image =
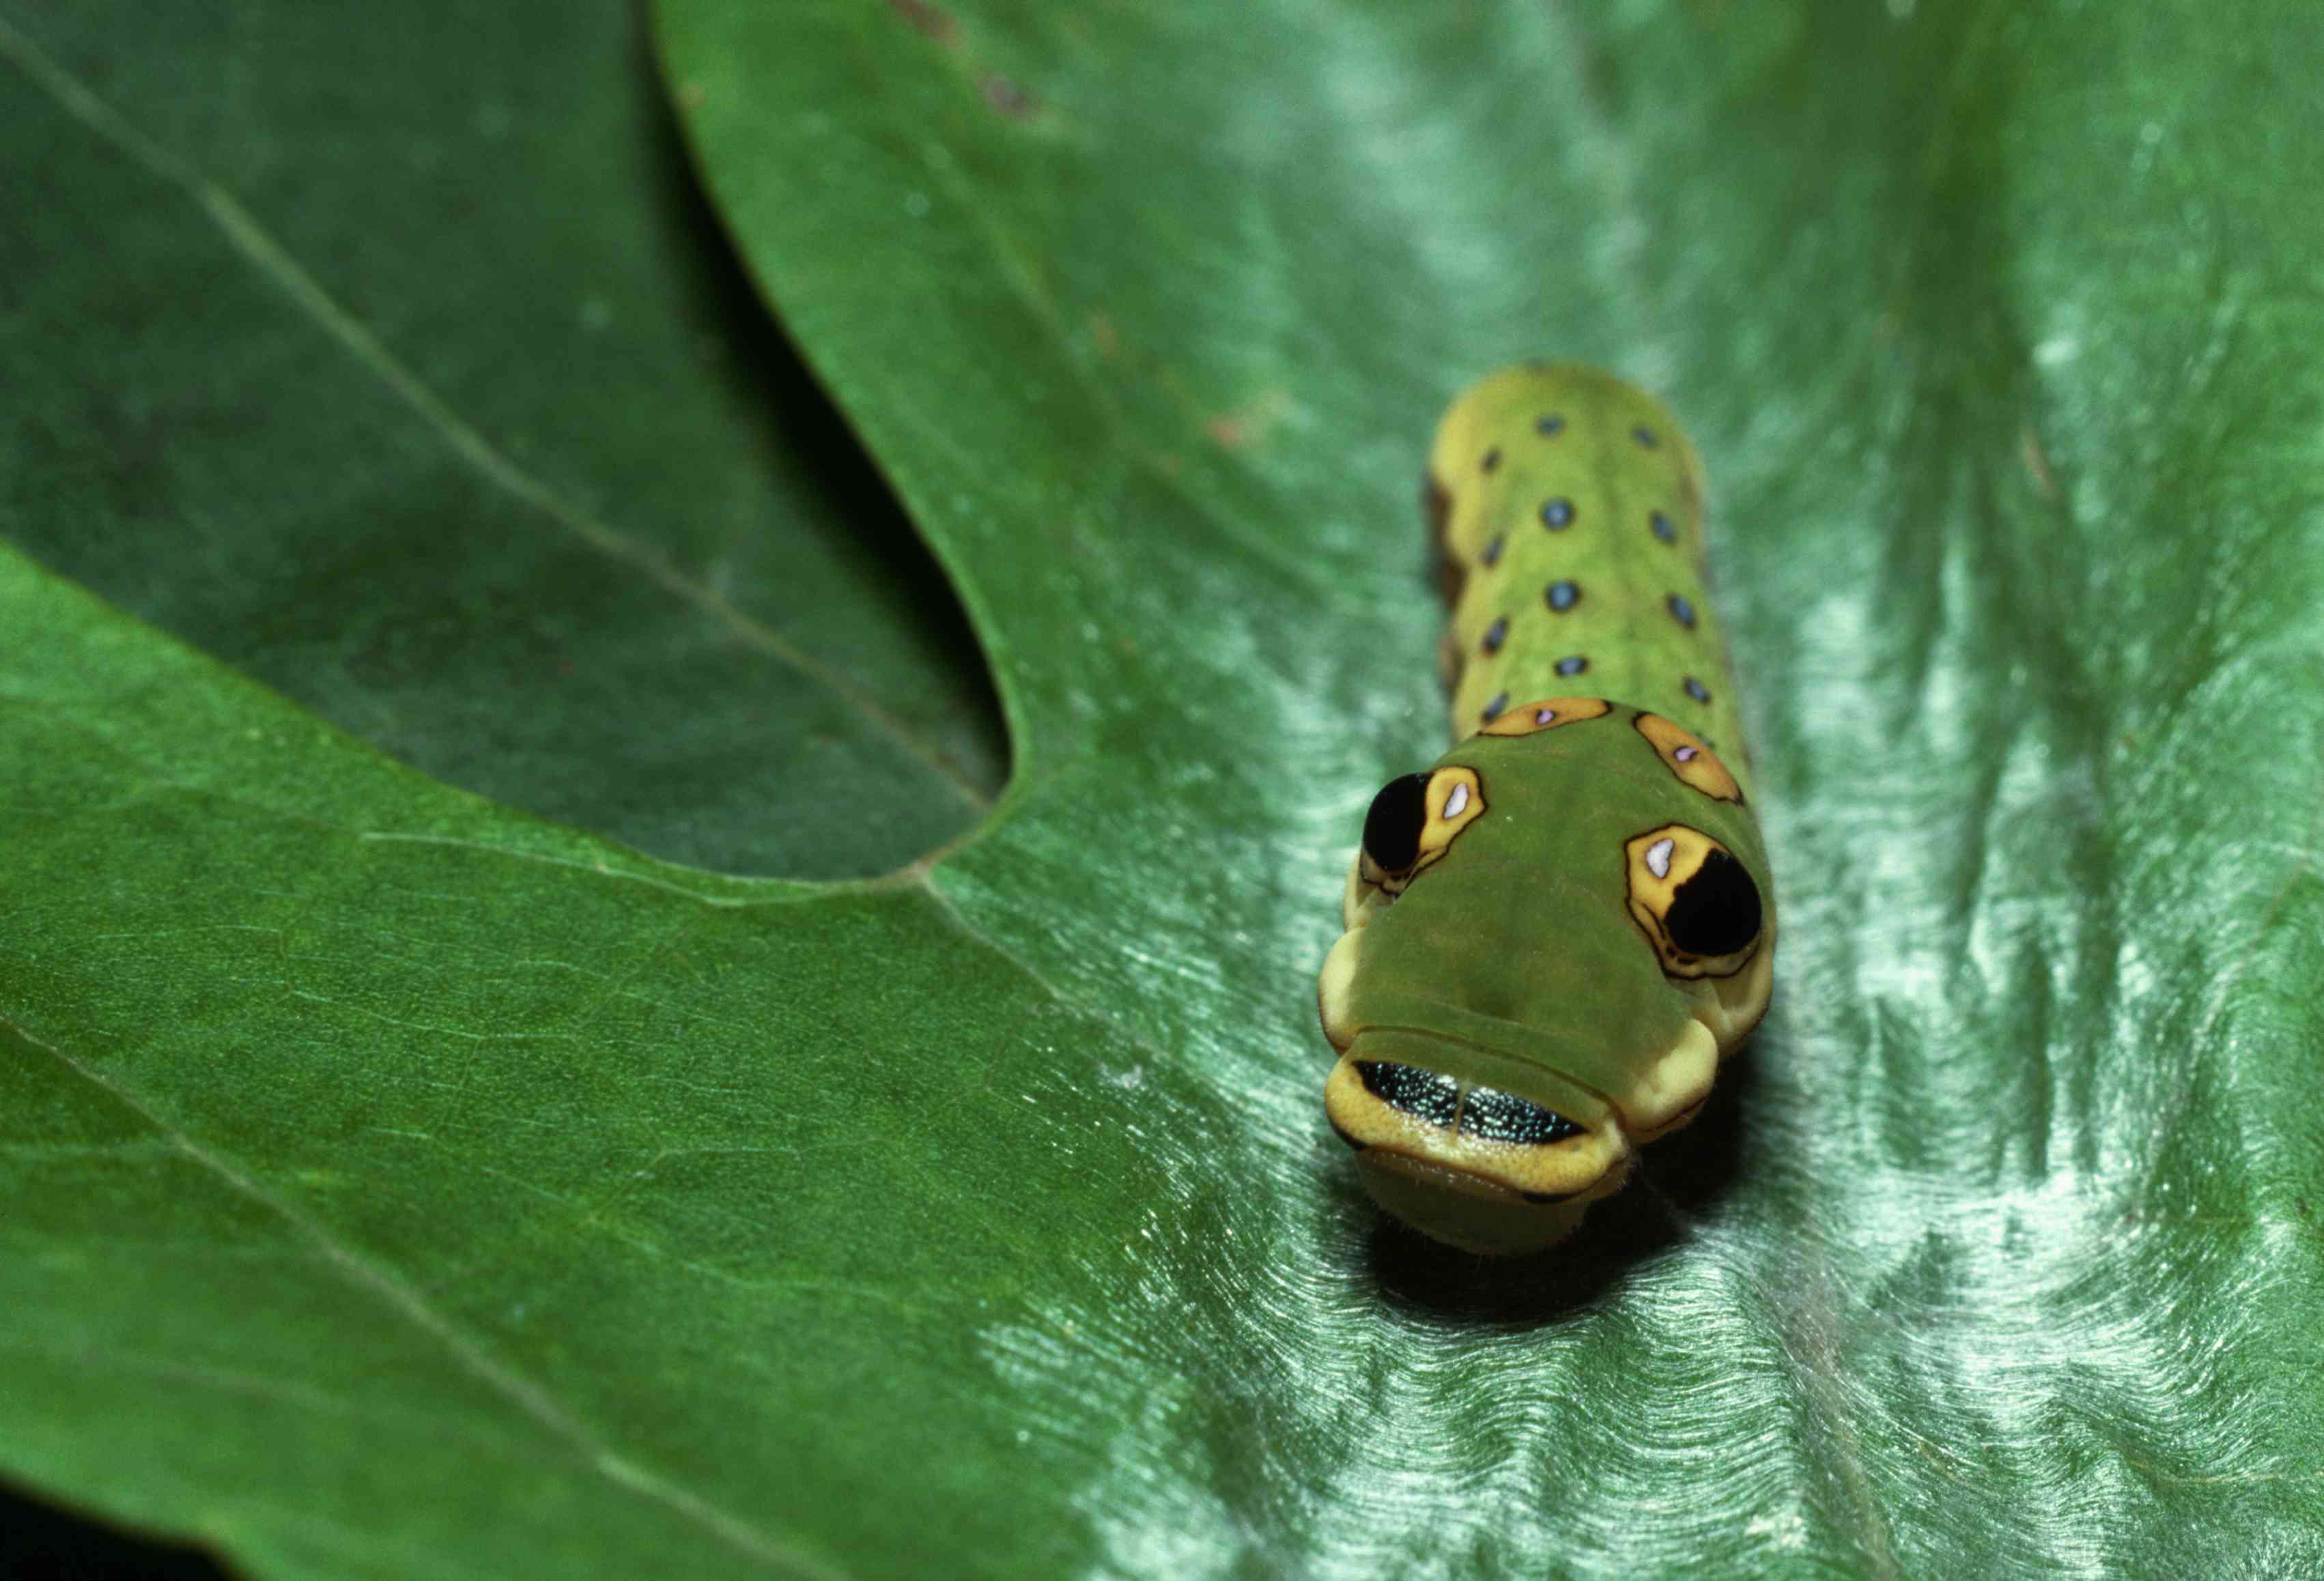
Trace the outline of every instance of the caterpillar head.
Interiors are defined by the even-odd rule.
[[[1764,1013],[1771,989],[1775,916],[1759,832],[1734,777],[1695,736],[1665,718],[1596,699],[1558,698],[1512,709],[1425,771],[1392,781],[1373,800],[1343,897],[1344,933],[1326,958],[1318,989],[1324,1032],[1341,1056],[1325,1086],[1326,1112],[1381,1206],[1434,1237],[1480,1252],[1519,1252],[1554,1244],[1627,1178],[1637,1146],[1688,1123],[1707,1098],[1720,1058],[1738,1047]]]

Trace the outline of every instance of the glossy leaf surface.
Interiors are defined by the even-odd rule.
[[[710,878],[445,788],[18,561],[0,571],[5,747],[14,876],[7,965],[9,1469],[120,1513],[208,1536],[258,1571],[1381,1576],[2298,1574],[2320,1567],[2317,1048],[2324,886],[2314,869],[2324,726],[2317,216],[2305,9],[1915,7],[978,7],[667,0],[658,19],[671,87],[715,201],[768,299],[955,579],[1009,707],[1016,779],[973,840],[882,884],[823,887]],[[1655,387],[1686,419],[1712,478],[1718,605],[1735,641],[1785,925],[1776,1013],[1706,1115],[1551,1260],[1513,1267],[1439,1255],[1379,1227],[1320,1118],[1311,987],[1355,828],[1379,782],[1434,755],[1441,709],[1413,492],[1428,422],[1468,377],[1533,350],[1599,360]],[[843,826],[862,799],[820,786],[791,815]]]

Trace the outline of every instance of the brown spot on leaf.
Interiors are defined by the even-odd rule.
[[[1292,403],[1288,391],[1277,390],[1266,391],[1237,410],[1211,417],[1204,425],[1209,437],[1222,447],[1232,450],[1262,444],[1269,429],[1289,410]]]
[[[1093,344],[1100,356],[1110,361],[1119,354],[1120,347],[1120,331],[1107,314],[1093,309],[1088,316],[1088,325]]]
[[[926,0],[889,0],[890,8],[916,31],[942,43],[950,44],[956,41],[957,25],[954,18],[943,8]]]
[[[1010,78],[993,71],[983,76],[982,86],[985,99],[994,109],[1013,119],[1028,119],[1033,115],[1036,106],[1031,97]]]
[[[2038,491],[2044,499],[2055,499],[2058,492],[2056,483],[2048,466],[2045,455],[2034,429],[2029,424],[2021,429],[2021,457]]]

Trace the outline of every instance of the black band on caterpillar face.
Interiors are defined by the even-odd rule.
[[[1545,1108],[1509,1093],[1484,1088],[1472,1088],[1466,1095],[1460,1115],[1460,1131],[1486,1141],[1532,1146],[1554,1143],[1583,1134],[1583,1126]]]
[[[1586,1134],[1586,1127],[1531,1100],[1495,1089],[1466,1085],[1447,1075],[1411,1064],[1357,1060],[1353,1066],[1366,1091],[1387,1106],[1428,1126],[1449,1128],[1484,1142],[1523,1146],[1548,1145]],[[1340,1134],[1356,1146],[1365,1145],[1343,1131]]]
[[[1383,1102],[1429,1125],[1450,1128],[1460,1112],[1461,1086],[1453,1078],[1412,1065],[1371,1062],[1358,1062],[1355,1068],[1366,1089]]]

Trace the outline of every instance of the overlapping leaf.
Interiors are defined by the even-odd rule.
[[[974,822],[999,788],[999,728],[972,645],[896,510],[751,296],[693,187],[630,7],[420,5],[368,19],[293,7],[256,21],[219,8],[44,6],[5,18],[7,157],[17,184],[0,244],[8,299],[0,367],[19,417],[0,437],[0,524],[26,554],[290,695],[426,773],[677,860],[732,871],[840,878],[891,869]],[[856,814],[836,825],[810,815],[834,782],[856,787]]]

